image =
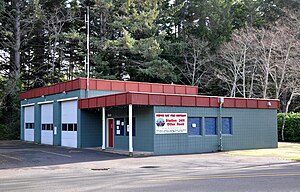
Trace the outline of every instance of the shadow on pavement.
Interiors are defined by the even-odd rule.
[[[15,141],[0,141],[0,169],[20,168],[40,166],[58,165],[65,164],[85,162],[99,161],[103,161],[119,159],[130,158],[122,155],[106,153],[100,151],[85,149],[68,148],[57,146],[50,146],[37,144],[14,140]]]

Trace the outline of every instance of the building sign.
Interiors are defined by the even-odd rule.
[[[187,133],[187,113],[155,113],[155,134],[168,134],[183,133]]]

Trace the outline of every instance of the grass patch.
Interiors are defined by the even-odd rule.
[[[300,161],[300,156],[299,158],[300,150],[300,144],[298,143],[292,143],[282,142],[278,144],[278,148],[270,149],[258,149],[250,150],[246,150],[230,151],[225,153],[229,155],[239,156],[243,156],[262,157],[274,157],[282,159],[286,159],[291,160]]]

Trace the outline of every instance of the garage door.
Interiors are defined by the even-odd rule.
[[[41,142],[42,144],[46,144],[53,145],[53,105],[52,103],[50,104],[42,104],[41,107]]]
[[[24,107],[24,140],[27,141],[34,141],[34,106],[27,106],[29,107]]]
[[[61,117],[62,127],[61,125],[62,131],[62,136],[61,145],[64,146],[77,148],[77,104],[77,100],[73,100],[75,101],[66,101],[61,103]]]

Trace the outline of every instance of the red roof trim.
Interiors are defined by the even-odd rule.
[[[162,106],[183,106],[206,107],[219,107],[218,101],[218,97],[207,96],[193,95],[164,94],[150,93],[127,92],[125,93],[116,94],[110,95],[102,96],[91,98],[81,99],[77,102],[79,102],[79,108],[82,109],[94,108],[114,106],[133,104],[134,105],[140,105],[155,106],[153,105]],[[225,98],[223,106],[225,108],[248,108],[271,109],[279,109],[279,100],[269,99],[257,99],[235,98]],[[97,100],[97,104],[95,107],[95,98]]]
[[[124,81],[110,80],[94,79],[90,79],[90,89],[93,90],[119,91],[128,92],[128,91],[139,92],[162,93],[175,94],[198,95],[198,87],[193,86],[166,84],[148,83],[142,82]],[[39,97],[43,95],[49,95],[61,93],[65,91],[69,91],[83,89],[87,89],[86,83],[87,79],[83,78],[79,78],[77,79],[60,83],[53,85],[34,89],[21,93],[19,97],[20,100],[32,98]]]

